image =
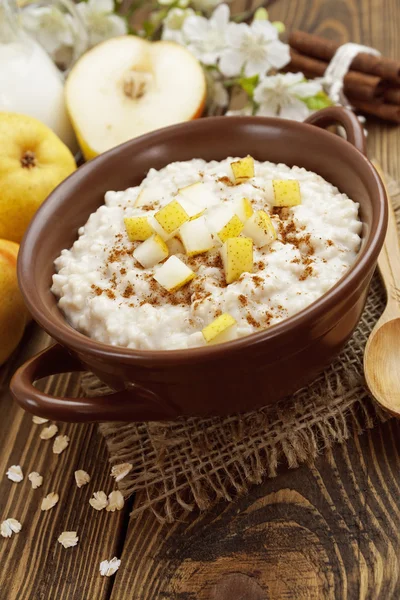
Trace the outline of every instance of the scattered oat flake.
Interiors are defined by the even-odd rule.
[[[90,477],[88,473],[86,471],[82,470],[78,470],[74,473],[77,486],[80,488],[90,482]]]
[[[119,569],[121,562],[121,560],[114,557],[109,561],[105,560],[100,563],[100,575],[109,577],[113,575]]]
[[[119,490],[115,490],[110,493],[108,497],[108,504],[105,511],[108,511],[115,512],[117,509],[118,511],[122,509],[124,505],[124,498],[122,494]]]
[[[7,477],[12,481],[18,483],[22,481],[24,477],[23,474],[21,467],[18,465],[14,465],[10,467],[6,473]]]
[[[31,472],[28,476],[28,478],[32,485],[32,488],[35,489],[39,488],[42,484],[43,482],[43,476],[42,476],[37,472]]]
[[[132,470],[133,466],[131,463],[124,463],[113,466],[111,470],[111,476],[114,477],[116,482],[118,482],[121,480]]]
[[[108,502],[106,494],[102,491],[98,491],[93,493],[94,498],[90,499],[89,502],[92,507],[97,510],[103,510],[108,504]]]
[[[2,537],[7,538],[8,538],[12,537],[13,533],[19,533],[22,527],[21,523],[15,519],[13,518],[9,518],[4,521],[1,524],[0,530]]]
[[[65,548],[73,547],[77,545],[79,538],[76,531],[63,531],[58,538],[58,542]]]
[[[43,499],[41,505],[41,510],[44,511],[50,510],[52,508],[56,505],[59,499],[59,495],[55,492],[51,492],[44,498]]]
[[[56,454],[60,454],[66,449],[69,444],[70,438],[66,435],[60,435],[55,438],[55,439],[53,443],[53,453]]]
[[[32,420],[33,422],[34,423],[40,425],[48,422],[49,419],[47,419],[37,416],[33,416]]]
[[[42,440],[46,440],[50,439],[54,437],[58,431],[58,429],[57,425],[53,424],[47,427],[46,427],[41,430],[40,437]]]

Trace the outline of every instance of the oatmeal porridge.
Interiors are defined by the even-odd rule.
[[[141,184],[123,191],[105,193],[105,202],[79,230],[79,237],[70,250],[65,248],[55,262],[52,290],[58,299],[58,305],[74,328],[96,340],[112,345],[144,350],[179,349],[217,343],[245,336],[269,327],[299,312],[327,292],[345,273],[355,260],[360,246],[361,222],[358,215],[358,205],[321,177],[302,168],[257,161],[249,157],[207,162],[200,159],[172,163],[158,171],[152,168]]]

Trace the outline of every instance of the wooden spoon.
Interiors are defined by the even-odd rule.
[[[387,294],[387,306],[371,333],[366,346],[364,356],[364,372],[368,387],[377,402],[394,415],[400,418],[400,250],[394,211],[388,194],[389,204],[388,228],[384,244],[378,259],[378,264]],[[374,161],[374,165],[384,183],[384,176],[379,165]]]

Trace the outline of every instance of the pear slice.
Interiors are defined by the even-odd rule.
[[[298,180],[273,180],[272,182],[274,199],[273,197],[273,206],[280,207],[292,207],[301,204],[301,200],[300,185]]]
[[[235,183],[238,184],[242,183],[253,177],[255,173],[254,166],[254,159],[249,155],[244,158],[237,161],[232,162],[231,166],[234,177]]]
[[[85,158],[89,159],[135,137],[166,126],[196,118],[202,115],[206,97],[206,83],[204,73],[197,59],[184,46],[168,41],[151,42],[136,36],[128,35],[111,38],[97,45],[86,53],[75,63],[68,76],[65,88],[66,105]]]
[[[253,211],[252,204],[248,198],[239,198],[234,201],[234,207],[235,213],[244,224],[252,215]]]
[[[133,257],[145,268],[151,268],[166,258],[167,258],[169,253],[168,248],[164,240],[159,235],[155,234],[141,244],[134,250]]]
[[[124,218],[124,222],[128,237],[130,241],[144,241],[153,235],[154,231],[149,222],[148,218],[144,216],[145,217],[128,217]]]
[[[218,317],[208,325],[202,329],[202,333],[205,340],[208,344],[212,344],[226,342],[231,340],[237,338],[236,320],[228,313],[224,313]]]
[[[179,234],[188,256],[194,256],[211,250],[214,246],[214,242],[204,217],[200,217],[196,219],[186,222],[180,227]]]
[[[241,237],[236,237],[227,239],[220,251],[225,274],[226,283],[229,284],[236,280],[245,272],[253,272],[253,242],[251,238]]]
[[[171,256],[166,262],[155,271],[154,278],[157,282],[169,292],[175,292],[195,277],[195,273],[182,261],[177,256]]]
[[[256,212],[248,219],[244,225],[243,233],[248,237],[252,238],[256,246],[261,248],[270,244],[277,239],[277,234],[269,215],[264,211],[261,210]]]
[[[178,201],[173,200],[157,212],[154,216],[159,224],[167,234],[174,234],[185,222],[189,220],[189,216]]]

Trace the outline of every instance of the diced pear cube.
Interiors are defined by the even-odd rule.
[[[219,343],[225,342],[237,338],[236,321],[229,313],[224,313],[218,317],[208,325],[202,329],[202,333],[205,340],[208,344]]]
[[[189,256],[194,256],[206,252],[214,247],[214,242],[204,217],[200,217],[196,219],[186,222],[180,228],[179,233],[187,254]]]
[[[155,200],[155,194],[153,189],[148,187],[144,187],[139,193],[136,200],[134,205],[135,207],[139,207],[148,204],[152,204]]]
[[[273,205],[279,207],[290,207],[295,206],[301,204],[301,198],[299,180],[273,180],[272,182],[274,194]]]
[[[164,240],[159,235],[155,234],[137,247],[133,253],[133,257],[145,268],[151,268],[166,258],[167,258],[169,253],[168,248]]]
[[[223,243],[229,238],[238,237],[243,229],[243,224],[237,215],[234,215],[222,229],[218,231],[218,235],[220,239]]]
[[[231,283],[239,278],[243,272],[253,272],[253,243],[252,239],[245,237],[237,237],[227,239],[220,251],[225,273],[225,277],[227,284]]]
[[[255,173],[254,168],[254,159],[249,155],[244,158],[237,161],[232,162],[231,165],[235,181],[235,183],[240,183],[244,182],[253,177]]]
[[[253,212],[252,204],[248,198],[240,198],[235,200],[234,205],[235,212],[242,222],[244,223],[252,216]]]
[[[154,216],[157,221],[167,234],[171,234],[177,230],[184,223],[189,220],[189,216],[177,200],[173,200],[157,212]]]
[[[254,213],[247,221],[244,226],[244,230],[243,231],[246,236],[252,238],[256,246],[261,248],[272,243],[277,237],[276,231],[268,214],[264,211],[261,210]]]
[[[183,197],[179,199],[179,203],[187,214],[190,220],[195,219],[200,216],[204,213],[206,209],[201,207],[197,204],[191,200]]]
[[[149,222],[148,218],[144,216],[145,217],[128,217],[124,218],[124,222],[128,237],[130,241],[144,241],[153,235],[154,232]]]
[[[195,273],[183,262],[177,256],[171,256],[162,266],[157,269],[154,275],[154,279],[169,292],[174,292],[190,281],[195,277]]]
[[[152,215],[148,217],[148,218],[150,226],[153,228],[154,232],[158,234],[164,241],[169,241],[173,236],[174,238],[175,232],[171,233],[167,233],[159,223],[156,219],[154,215]]]
[[[184,254],[185,250],[183,245],[181,241],[178,237],[171,237],[173,238],[169,239],[166,243],[168,247],[170,256],[171,255],[176,254]]]

